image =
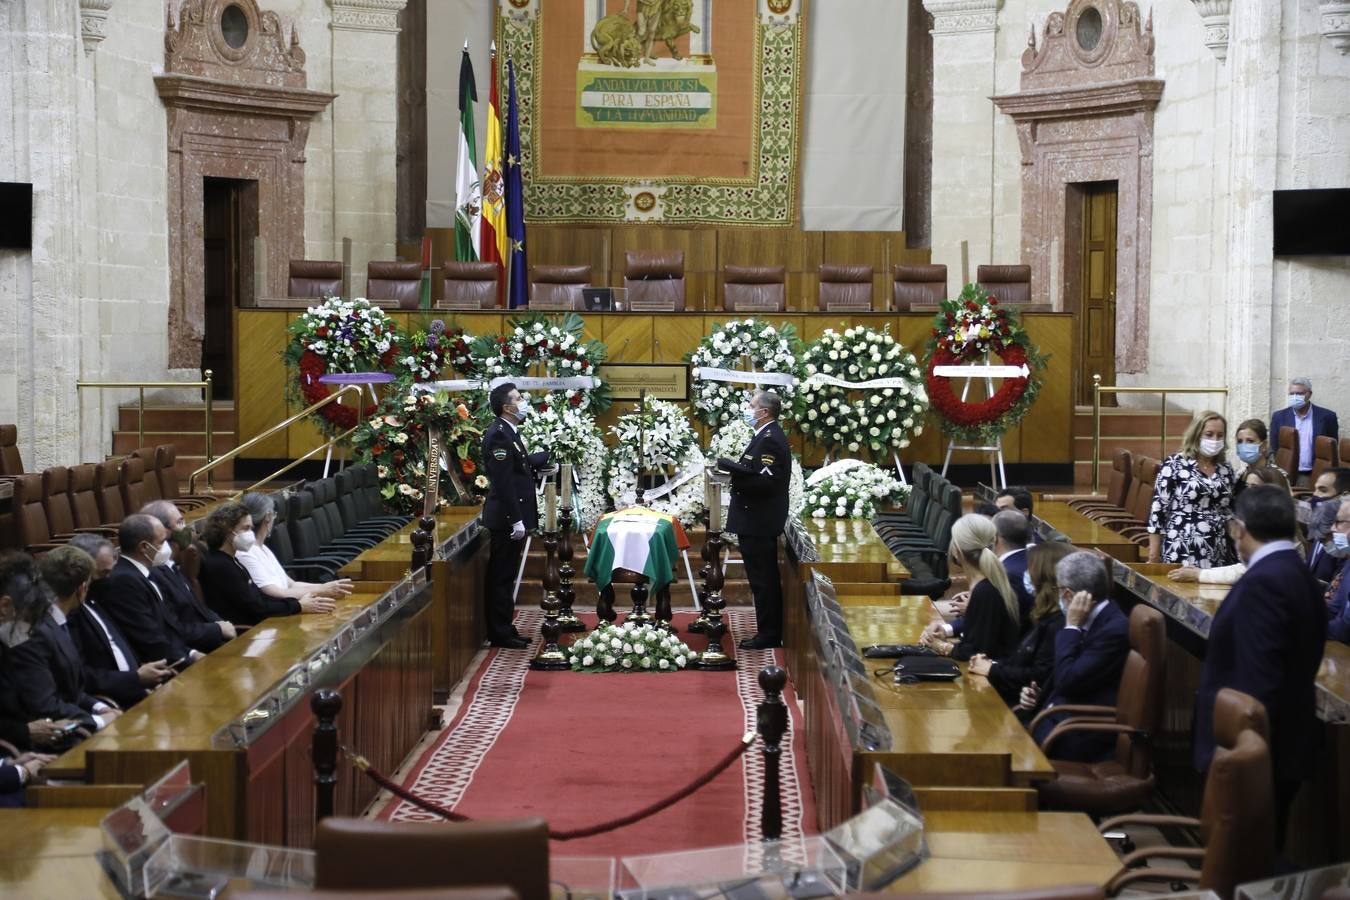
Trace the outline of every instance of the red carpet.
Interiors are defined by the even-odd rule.
[[[623,815],[660,799],[694,779],[729,751],[754,724],[755,706],[762,698],[756,679],[761,668],[775,661],[773,651],[737,651],[741,668],[732,672],[684,672],[665,674],[590,674],[530,671],[527,665],[533,653],[493,651],[474,674],[459,713],[434,746],[426,752],[403,783],[415,793],[476,819],[542,815],[554,830],[570,830]],[[763,773],[758,743],[741,760],[696,793],[652,817],[607,834],[553,844],[555,854],[621,856],[758,841]],[[785,839],[815,832],[815,815],[801,726],[789,686],[790,733],[784,742],[782,770]],[[387,806],[380,816],[398,821],[434,821],[438,818],[400,801]],[[753,632],[753,612],[732,608],[730,645]],[[526,634],[537,633],[538,611],[521,611],[516,624]],[[702,638],[682,632],[692,614],[679,614],[675,622],[687,644],[701,650]]]

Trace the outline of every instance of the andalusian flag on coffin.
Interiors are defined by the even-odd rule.
[[[680,550],[689,548],[689,541],[678,519],[643,507],[633,507],[604,515],[596,525],[587,558],[585,573],[602,590],[610,584],[614,569],[625,569],[644,574],[650,579],[652,592],[660,590],[673,580],[674,567]]]
[[[455,225],[457,261],[477,261],[480,236],[481,192],[476,154],[473,112],[473,104],[476,100],[476,87],[467,40],[462,55],[459,83],[459,99],[460,121],[456,191],[456,210]]]

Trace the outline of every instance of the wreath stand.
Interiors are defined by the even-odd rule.
[[[986,353],[981,364],[968,363],[960,366],[937,366],[932,370],[935,376],[949,378],[964,378],[965,382],[961,395],[962,403],[967,400],[972,381],[983,375],[987,393],[991,398],[994,394],[993,379],[999,378],[1029,377],[1029,369],[1025,366],[994,366],[989,364],[989,357]],[[999,432],[991,444],[965,444],[949,441],[941,474],[945,477],[954,452],[958,450],[983,452],[989,454],[991,484],[997,489],[1007,487],[1001,437],[1003,432]]]

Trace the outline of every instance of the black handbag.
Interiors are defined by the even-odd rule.
[[[898,682],[907,683],[922,681],[951,681],[960,676],[960,668],[955,662],[944,657],[923,655],[905,655],[900,657],[894,668],[895,677]]]

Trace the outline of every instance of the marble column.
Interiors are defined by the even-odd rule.
[[[990,99],[995,93],[995,73],[997,18],[1003,0],[924,0],[923,5],[933,17],[933,85],[931,217],[932,262],[947,265],[950,291],[961,289],[960,242],[969,241],[970,280],[978,264],[992,262],[992,233],[994,192],[993,149],[996,110]]]

